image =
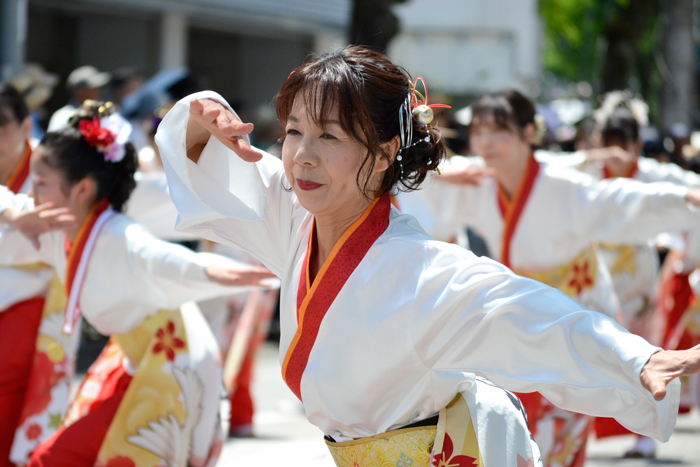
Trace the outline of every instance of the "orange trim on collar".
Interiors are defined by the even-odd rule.
[[[27,141],[22,157],[10,176],[6,185],[9,190],[16,194],[18,194],[28,178],[30,171],[30,160],[32,152],[31,145]]]
[[[503,188],[499,185],[498,198],[499,208],[504,219],[504,224],[502,242],[502,246],[501,263],[510,268],[510,245],[522,213],[529,198],[540,169],[540,164],[535,160],[534,156],[530,156],[527,166],[515,194],[513,198],[509,200]]]
[[[621,178],[633,178],[638,170],[638,160],[635,160],[625,173]],[[603,167],[603,178],[606,179],[613,178],[617,178],[609,169],[605,164]]]
[[[105,199],[94,205],[80,229],[73,245],[71,245],[66,238],[66,249],[68,256],[65,287],[66,295],[70,297],[70,292],[72,287],[81,257],[87,242],[88,237],[100,215],[109,208],[109,202]]]
[[[315,221],[310,234],[309,245],[301,272],[297,300],[297,309],[298,325],[296,333],[287,351],[282,367],[282,376],[289,388],[301,400],[300,386],[302,377],[321,325],[327,311],[344,285],[371,247],[388,226],[391,208],[390,197],[388,193],[375,199],[366,209],[360,218],[348,228],[337,242],[309,288],[308,264],[312,251],[315,228]]]

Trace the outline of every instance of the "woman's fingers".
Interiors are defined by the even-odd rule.
[[[231,110],[220,103],[209,99],[201,100],[193,99],[190,103],[190,115],[227,147],[235,152],[239,157],[248,162],[255,162],[261,159],[262,155],[258,151],[254,150],[246,140],[245,136],[249,134],[253,131],[254,125],[250,123],[242,123]]]
[[[640,376],[643,386],[651,392],[655,400],[660,401],[666,396],[668,384],[677,377],[694,374],[700,372],[700,345],[688,350],[674,351],[660,351],[652,355],[648,362],[644,367]]]
[[[269,286],[264,281],[277,277],[265,268],[256,267],[248,269],[243,269],[215,266],[217,265],[210,265],[204,269],[209,279],[222,285],[231,286]]]

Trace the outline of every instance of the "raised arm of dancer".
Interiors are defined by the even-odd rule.
[[[275,157],[250,147],[247,142],[247,136],[253,125],[243,125],[221,96],[213,92],[204,92],[192,95],[178,102],[161,123],[156,137],[168,179],[171,195],[179,213],[178,230],[186,231],[217,242],[234,246],[250,253],[276,274],[281,273],[286,252],[291,247],[292,236],[307,214],[297,201],[287,182],[281,161]]]

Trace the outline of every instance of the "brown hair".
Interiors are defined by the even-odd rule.
[[[445,153],[444,144],[436,127],[413,122],[413,139],[411,144],[430,136],[429,142],[421,142],[401,151],[402,161],[397,161],[394,154],[388,154],[380,147],[399,135],[399,111],[412,89],[409,73],[395,65],[384,54],[359,46],[348,46],[338,51],[319,56],[293,71],[277,95],[277,113],[282,126],[286,124],[295,99],[299,94],[303,99],[314,123],[322,128],[326,126],[332,111],[337,106],[340,124],[344,131],[367,148],[367,154],[357,175],[358,187],[368,196],[369,175],[365,180],[361,180],[361,173],[372,173],[377,155],[394,161],[385,172],[378,195],[397,187],[404,192],[417,189],[424,180],[428,172],[437,168]]]
[[[478,98],[472,106],[472,123],[482,121],[488,117],[493,117],[494,123],[501,128],[511,132],[514,126],[522,137],[523,131],[528,124],[536,125],[535,119],[536,111],[534,104],[531,100],[513,88],[500,91],[486,94]]]

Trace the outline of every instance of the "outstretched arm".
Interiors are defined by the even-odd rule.
[[[454,252],[461,260],[444,256],[442,251],[432,263],[441,266],[430,270],[427,281],[418,287],[412,326],[415,348],[425,365],[437,371],[474,372],[507,389],[519,392],[539,392],[554,404],[565,409],[596,416],[614,417],[630,430],[659,439],[667,439],[672,432],[679,402],[679,383],[671,380],[682,373],[700,370],[700,364],[685,364],[681,354],[663,353],[640,337],[630,333],[605,315],[587,310],[561,292],[535,281],[517,276],[501,265],[486,259],[468,258],[468,253]],[[661,401],[666,383],[670,385],[667,396]],[[436,295],[433,290],[450,291]]]

